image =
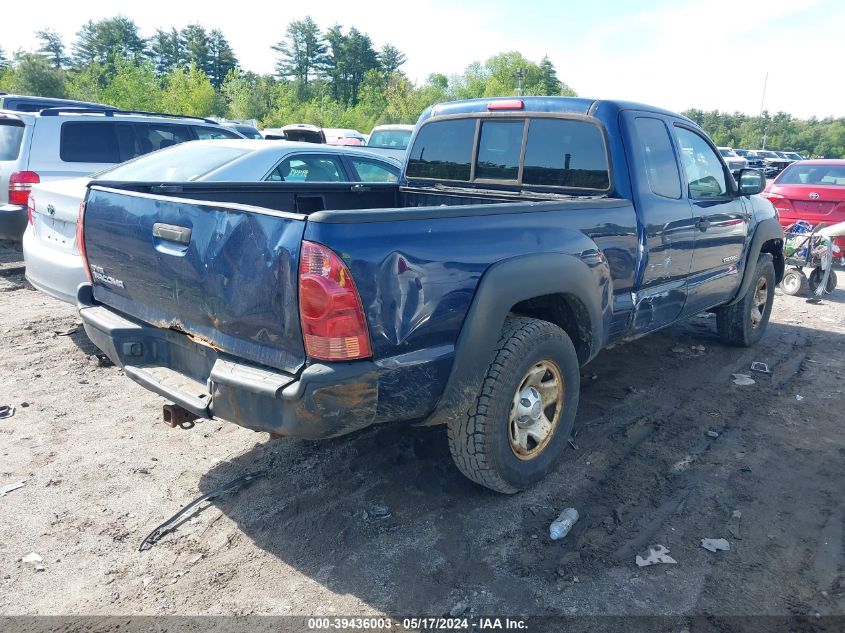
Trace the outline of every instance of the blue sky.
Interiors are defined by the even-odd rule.
[[[845,22],[845,3],[840,0],[767,0],[760,2],[717,0],[616,2],[597,0],[592,2],[472,0],[467,1],[419,0],[412,3],[383,0],[312,0],[308,2],[176,2],[160,0],[70,3],[50,1],[39,3],[37,11],[27,11],[27,20],[11,19],[0,22],[0,44],[7,53],[36,46],[34,32],[44,27],[59,31],[68,42],[86,19],[98,19],[120,13],[134,19],[146,36],[158,26],[179,28],[192,21],[224,31],[245,69],[271,73],[275,54],[268,48],[282,37],[287,22],[310,14],[324,29],[336,23],[368,32],[377,46],[390,42],[405,52],[409,60],[403,70],[414,80],[421,81],[430,73],[459,74],[468,63],[514,49],[537,61],[547,54],[557,67],[559,76],[582,96],[636,100],[679,111],[691,107],[758,113],[765,74],[769,73],[765,104],[770,111],[784,110],[800,117],[845,116],[845,84],[842,65]]]

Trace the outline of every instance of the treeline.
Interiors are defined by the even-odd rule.
[[[818,119],[814,117],[806,120],[797,119],[784,112],[779,112],[772,117],[766,110],[761,116],[754,117],[739,113],[730,114],[717,111],[706,111],[692,109],[682,113],[697,123],[708,133],[717,145],[737,148],[756,149],[762,148],[765,136],[765,148],[786,151],[796,151],[804,155],[815,157],[845,157],[845,118],[832,118]]]
[[[278,43],[270,47],[278,57],[274,75],[260,75],[241,69],[236,55],[222,32],[191,24],[182,29],[158,30],[150,37],[143,37],[133,20],[120,16],[86,23],[69,46],[54,31],[37,31],[39,49],[14,53],[9,60],[0,48],[0,91],[110,103],[123,108],[253,120],[266,127],[302,122],[334,127],[351,127],[367,133],[375,125],[386,123],[413,123],[427,106],[443,100],[504,95],[575,95],[574,91],[557,77],[556,69],[547,56],[537,64],[516,52],[502,53],[470,65],[459,75],[432,74],[419,86],[410,81],[402,70],[406,55],[389,42],[377,50],[368,35],[354,27],[345,30],[337,24],[323,32],[310,17],[290,22]]]

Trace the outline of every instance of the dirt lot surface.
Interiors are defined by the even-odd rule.
[[[577,434],[565,464],[539,486],[517,496],[496,495],[465,480],[450,461],[444,429],[384,426],[325,443],[271,439],[228,423],[203,421],[190,430],[170,429],[161,422],[162,399],[130,381],[115,366],[103,366],[78,323],[75,309],[28,288],[14,252],[0,249],[0,404],[14,404],[15,416],[0,420],[0,486],[26,479],[25,486],[0,497],[0,614],[345,614],[441,615],[466,609],[465,614],[648,614],[845,615],[845,431],[845,289],[839,288],[820,305],[778,295],[771,325],[762,343],[752,350],[726,348],[716,340],[714,319],[700,318],[604,352],[584,370]],[[266,471],[266,477],[210,503],[147,551],[137,551],[143,537],[188,501],[250,471]],[[576,507],[582,516],[565,540],[550,541],[547,526],[567,505]],[[664,545],[678,563],[637,568],[635,556],[651,545]],[[701,547],[702,538],[727,538],[731,551],[710,552]],[[746,387],[733,384],[732,373],[750,374],[757,383]],[[749,371],[752,361],[768,362],[772,376]],[[41,563],[21,560],[34,551]]]

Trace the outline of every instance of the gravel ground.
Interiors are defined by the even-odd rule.
[[[0,420],[0,486],[25,479],[25,486],[0,497],[0,614],[232,614],[442,615],[465,605],[467,614],[752,615],[845,615],[845,545],[843,536],[845,440],[842,429],[845,380],[845,290],[839,288],[820,305],[779,295],[766,337],[754,350],[725,348],[716,340],[714,319],[698,318],[604,352],[584,370],[576,439],[564,465],[534,489],[514,496],[498,496],[465,480],[450,461],[444,429],[386,425],[327,442],[276,440],[223,422],[201,421],[191,430],[171,429],[161,422],[162,400],[103,363],[79,326],[75,309],[32,290],[23,280],[19,252],[0,247],[0,404],[14,404],[15,416]],[[267,472],[260,480],[206,504],[147,551],[137,551],[143,537],[188,501],[252,470]],[[548,524],[568,505],[582,513],[569,537],[551,542]],[[664,545],[678,564],[637,568],[635,556],[651,545]],[[701,538],[726,538],[731,550],[713,553],[700,547]],[[757,383],[739,387],[731,381],[734,372],[750,374]],[[751,361],[768,362],[772,376],[748,371]],[[23,562],[30,552],[39,554],[41,563]]]

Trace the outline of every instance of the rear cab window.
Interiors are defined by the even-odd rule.
[[[551,188],[608,191],[610,187],[610,173],[606,143],[601,128],[592,120],[528,115],[520,117],[463,118],[431,121],[419,130],[409,156],[407,178],[514,185],[544,189]]]
[[[19,157],[25,129],[25,124],[21,121],[17,119],[7,118],[0,118],[0,161],[11,161],[15,160]]]

